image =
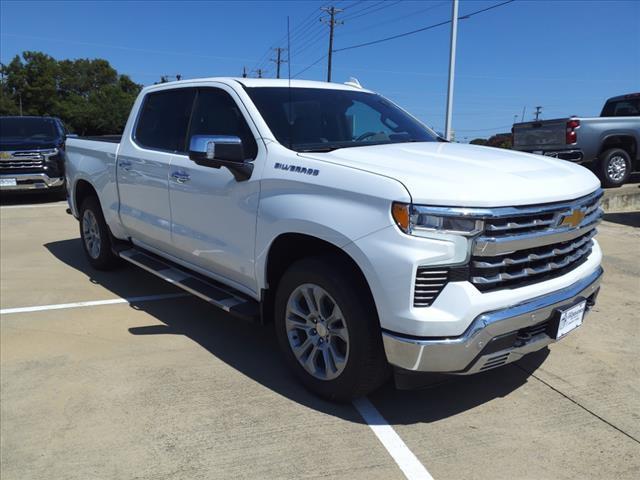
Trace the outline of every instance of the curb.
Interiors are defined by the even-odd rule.
[[[619,187],[605,190],[602,202],[602,207],[606,213],[615,213],[640,211],[640,184],[629,184]]]

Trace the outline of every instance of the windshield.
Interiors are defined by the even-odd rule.
[[[45,141],[57,139],[59,136],[54,119],[49,118],[9,117],[0,117],[0,137],[3,140],[16,140]]]
[[[394,143],[413,142],[431,142],[439,140],[436,135],[419,122],[387,100],[377,94],[347,90],[274,87],[253,87],[246,90],[271,130],[280,143],[296,151],[329,151],[342,148]]]

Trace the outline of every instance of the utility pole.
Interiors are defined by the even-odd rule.
[[[276,78],[280,79],[280,75],[281,65],[283,63],[287,63],[287,61],[282,58],[282,52],[286,51],[286,49],[278,47],[273,49],[276,51],[276,59],[271,59],[271,61],[275,63],[277,68],[276,73]]]
[[[345,22],[335,20],[335,15],[343,11],[342,9],[338,9],[333,6],[329,7],[322,7],[321,10],[329,14],[329,19],[320,19],[320,21],[329,25],[329,38],[328,59],[327,82],[331,82],[332,64],[333,43],[334,31],[335,26],[343,24]]]
[[[541,115],[542,106],[536,106],[535,109],[536,107],[535,117],[535,121],[538,121],[539,119],[540,113]]]
[[[263,78],[263,76],[266,72],[267,71],[261,68],[259,68],[256,70],[257,76],[257,78]]]
[[[454,86],[455,64],[457,33],[458,11],[458,0],[453,0],[452,3],[451,38],[450,43],[449,74],[446,111],[445,132],[445,139],[449,141],[452,139],[452,131],[451,127],[452,121],[453,95]]]
[[[242,78],[247,78],[248,74],[247,73],[246,66],[243,66]]]

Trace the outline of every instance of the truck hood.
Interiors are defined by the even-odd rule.
[[[344,165],[393,178],[404,184],[416,204],[449,206],[492,207],[539,204],[574,199],[588,194],[599,188],[600,182],[588,169],[572,163],[543,156],[502,149],[464,144],[425,142],[382,145],[339,149],[328,153],[309,153],[301,154],[315,159]]]

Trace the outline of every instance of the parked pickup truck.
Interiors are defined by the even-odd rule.
[[[593,170],[599,177],[604,185],[610,187],[620,186],[628,180],[632,172],[640,169],[640,92],[611,98],[607,100],[599,117],[593,118],[573,117],[513,124],[513,145],[516,150],[545,155],[582,164]]]
[[[59,119],[50,117],[10,116],[0,117],[0,190],[16,192],[33,191],[47,191],[59,193],[65,196],[65,142],[67,134],[65,127]]]
[[[111,268],[122,258],[184,289],[239,318],[273,323],[286,362],[308,388],[327,398],[344,400],[363,395],[381,385],[393,371],[404,381],[418,371],[468,375],[508,364],[561,338],[582,323],[584,314],[594,305],[601,280],[601,251],[594,237],[601,214],[599,181],[590,171],[578,165],[536,155],[444,141],[409,114],[381,96],[357,86],[305,81],[258,79],[211,78],[162,84],[144,88],[135,103],[119,143],[71,138],[68,142],[69,209],[79,221],[82,244],[90,263],[98,269]]]

